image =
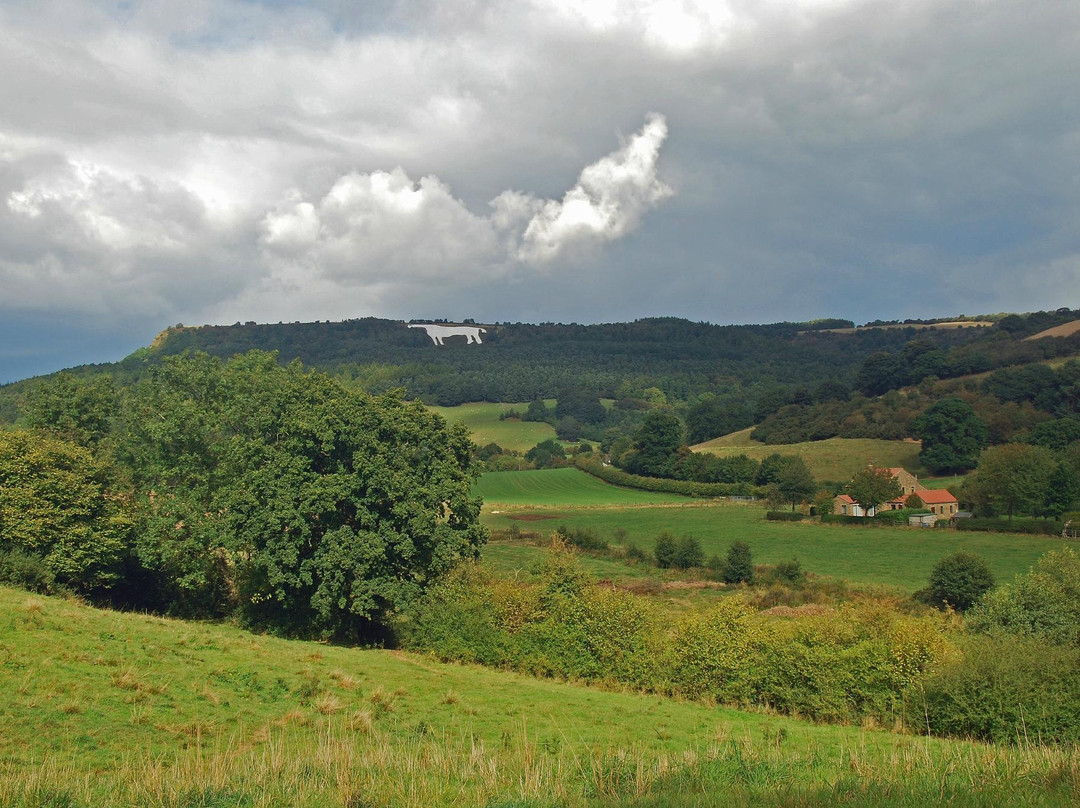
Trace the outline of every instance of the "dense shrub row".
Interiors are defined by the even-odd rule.
[[[1027,518],[1023,519],[987,518],[974,517],[965,519],[957,519],[955,525],[958,530],[985,532],[1004,532],[1043,535],[1061,535],[1064,528],[1064,523],[1055,520]]]
[[[671,493],[697,497],[748,496],[761,496],[761,488],[745,483],[704,483],[664,478],[634,475],[611,466],[606,466],[598,460],[590,457],[579,456],[575,461],[578,468],[604,481],[615,485],[662,493]]]
[[[711,698],[724,703],[765,707],[818,720],[893,720],[901,716],[905,693],[927,665],[947,651],[939,615],[913,618],[877,605],[850,605],[793,620],[762,616],[739,598],[726,598],[706,613],[685,616],[675,622],[652,603],[624,591],[594,586],[568,553],[552,551],[532,582],[500,580],[476,565],[466,565],[431,591],[406,614],[399,628],[405,644],[443,659],[479,663],[533,674],[612,683],[666,694]]]
[[[907,703],[907,720],[913,726],[921,725],[934,734],[973,738],[998,743],[1034,742],[1075,744],[1080,740],[1080,648],[1073,646],[1056,646],[1030,637],[1000,635],[971,635],[960,637],[958,653],[935,664]]]

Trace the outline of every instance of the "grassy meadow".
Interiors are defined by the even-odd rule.
[[[573,467],[524,471],[493,472],[483,475],[474,490],[490,506],[501,505],[524,506],[587,506],[642,505],[665,503],[683,503],[687,498],[676,494],[658,493],[614,486]]]
[[[616,544],[616,531],[624,531],[625,540],[651,551],[657,535],[666,529],[677,535],[689,533],[700,539],[706,554],[724,554],[735,540],[749,543],[756,563],[772,563],[797,557],[807,572],[849,580],[854,583],[893,586],[910,592],[925,586],[932,566],[940,558],[962,549],[984,556],[997,579],[1004,582],[1027,570],[1040,555],[1061,545],[1059,538],[1041,536],[966,532],[942,529],[866,527],[813,523],[768,522],[761,505],[699,500],[669,495],[667,501],[650,504],[627,504],[627,494],[640,493],[644,498],[665,496],[631,491],[604,483],[574,469],[486,474],[478,486],[481,492],[504,489],[503,476],[513,476],[515,499],[508,508],[504,501],[485,503],[483,519],[495,531],[505,531],[516,525],[519,530],[546,533],[561,525],[593,531]],[[485,549],[485,555],[498,565],[510,569],[526,569],[544,550],[519,544],[510,552],[496,543]],[[614,561],[602,560],[603,578],[642,577],[642,570]],[[566,491],[561,497],[550,494],[578,480],[580,474],[581,496]],[[536,497],[531,499],[528,487],[535,486]]]
[[[429,407],[449,421],[464,423],[471,433],[473,441],[478,445],[483,446],[493,442],[506,449],[521,452],[525,452],[544,440],[555,438],[555,430],[550,424],[539,422],[499,421],[500,414],[512,408],[524,413],[528,406],[526,402],[517,404],[501,403],[473,403],[450,407]]]
[[[802,457],[814,476],[819,480],[845,481],[869,463],[884,467],[902,467],[920,476],[926,473],[917,458],[921,447],[919,442],[866,439],[832,438],[826,440],[782,445],[768,445],[749,439],[752,427],[693,446],[692,450],[726,456],[743,454],[758,461],[773,453],[796,454]]]
[[[350,806],[472,806],[529,808],[596,805],[924,805],[929,798],[954,804],[1067,805],[1080,794],[1080,754],[1035,747],[1004,749],[852,727],[827,726],[632,693],[612,692],[473,667],[441,664],[423,656],[379,650],[361,650],[254,635],[234,628],[98,610],[70,601],[0,587],[0,786],[1,806]]]

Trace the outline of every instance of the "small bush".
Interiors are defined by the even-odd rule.
[[[942,609],[947,605],[963,612],[973,606],[994,584],[994,578],[986,562],[981,556],[968,552],[960,551],[938,561],[932,569],[926,594],[928,603]]]
[[[752,582],[754,577],[754,570],[750,548],[746,543],[739,541],[731,545],[727,554],[724,565],[724,581],[731,584]]]
[[[664,531],[657,537],[654,551],[654,555],[658,567],[662,569],[670,568],[673,564],[677,545],[677,541],[673,535],[668,531]]]
[[[43,558],[18,550],[10,550],[0,554],[0,583],[6,584],[41,594],[53,594],[57,592],[55,576]]]
[[[671,564],[676,569],[684,570],[701,566],[704,562],[704,552],[700,540],[690,535],[685,535],[676,542]]]

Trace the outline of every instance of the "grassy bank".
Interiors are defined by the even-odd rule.
[[[823,726],[654,697],[584,688],[472,667],[438,664],[424,657],[377,650],[359,650],[252,635],[227,627],[94,610],[71,602],[0,589],[0,788],[0,806],[346,806],[763,805],[924,805],[930,797],[955,804],[1068,805],[1078,797],[1080,762],[1076,753],[1042,749],[1003,749],[844,727]]]
[[[803,458],[817,480],[842,482],[850,479],[853,474],[870,463],[883,467],[903,467],[914,473],[925,474],[917,457],[921,447],[919,442],[865,439],[831,438],[826,440],[782,445],[769,445],[750,440],[751,429],[746,429],[693,446],[694,451],[707,452],[723,456],[744,454],[753,459],[760,460],[774,453],[798,455]]]

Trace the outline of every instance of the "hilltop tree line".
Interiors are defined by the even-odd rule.
[[[224,361],[204,354],[167,358],[136,385],[116,388],[104,376],[86,381],[64,374],[26,395],[24,429],[0,433],[0,577],[42,589],[64,587],[97,601],[185,616],[233,617],[249,625],[290,634],[355,638],[376,635],[386,615],[411,599],[462,558],[475,558],[487,535],[478,520],[480,502],[469,494],[477,470],[467,432],[396,393],[370,397],[293,363],[283,367],[272,354],[253,352]]]

